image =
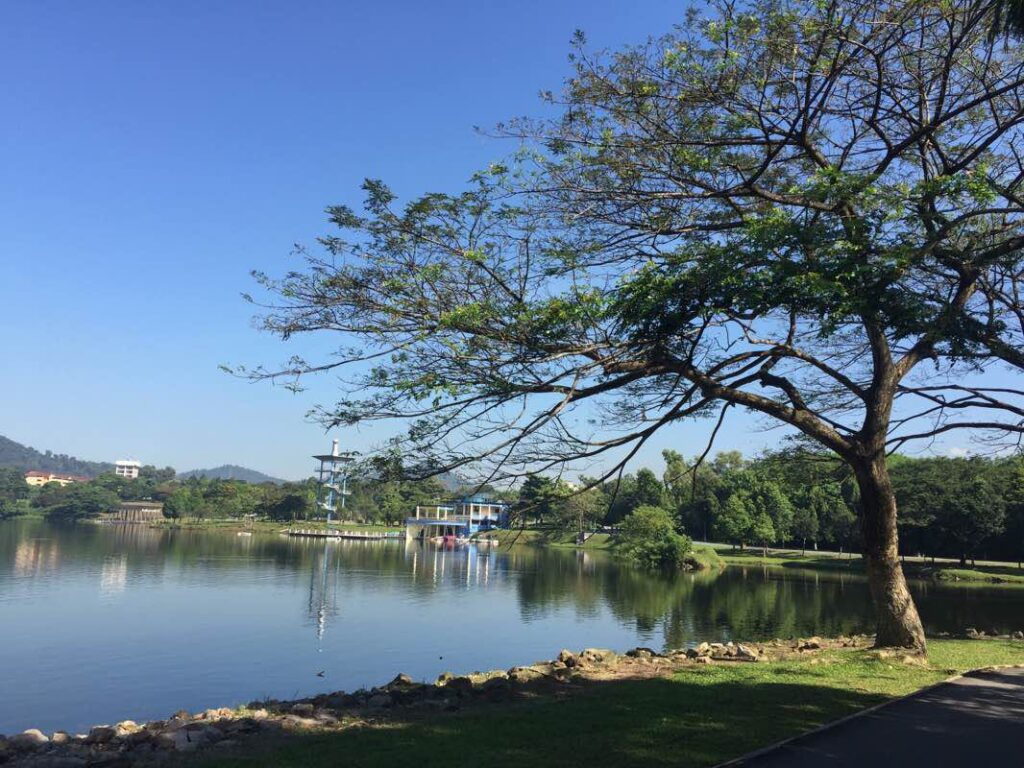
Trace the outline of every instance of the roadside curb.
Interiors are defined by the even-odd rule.
[[[779,749],[839,727],[855,719],[872,714],[888,707],[929,693],[943,686],[980,673],[992,672],[1004,669],[1024,669],[1024,664],[1008,664],[1006,665],[992,665],[978,668],[959,673],[905,695],[880,703],[829,722],[810,730],[787,738],[723,762],[715,764],[712,768],[742,768],[747,762]]]

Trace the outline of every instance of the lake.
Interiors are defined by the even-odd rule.
[[[38,520],[0,522],[0,734],[32,727],[81,731],[96,723],[163,718],[177,710],[236,705],[264,697],[289,698],[385,683],[400,671],[428,681],[444,671],[462,672],[500,668],[554,657],[561,648],[679,647],[706,640],[749,640],[871,631],[868,590],[862,578],[793,570],[733,566],[719,575],[685,574],[667,578],[624,567],[603,553],[518,548],[512,552],[467,548],[449,551],[398,542],[333,542],[217,532],[155,530],[137,525],[54,526]],[[961,631],[968,626],[1018,630],[1024,604],[1024,590],[971,588],[912,584],[928,632]]]

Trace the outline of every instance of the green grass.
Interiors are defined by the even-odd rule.
[[[986,566],[973,569],[966,569],[946,567],[934,569],[933,578],[944,581],[979,582],[996,584],[1024,586],[1024,571],[1008,567]]]
[[[697,562],[702,570],[716,570],[726,567],[726,562],[717,550],[711,547],[702,546],[698,546],[693,548],[691,555],[693,559]]]
[[[614,551],[616,542],[615,538],[606,533],[595,533],[582,545],[577,545],[575,532],[546,528],[525,528],[521,529],[499,530],[478,534],[482,537],[497,539],[502,547],[523,546],[536,546],[590,550]],[[698,546],[692,550],[692,559],[703,569],[721,569],[727,564],[714,547]]]
[[[728,565],[769,566],[788,567],[815,570],[864,574],[864,561],[860,556],[842,557],[793,552],[771,552],[765,557],[760,549],[733,550],[719,548],[718,553]],[[940,562],[935,564],[917,561],[906,561],[903,566],[907,578],[931,579],[972,585],[990,585],[1012,587],[1024,587],[1024,571],[1012,565],[979,565],[972,568],[960,568],[952,564]]]
[[[800,660],[759,664],[725,664],[688,667],[671,678],[592,683],[564,698],[479,706],[462,713],[441,713],[327,734],[294,737],[259,743],[234,756],[203,756],[197,763],[204,768],[241,768],[245,766],[399,766],[532,766],[709,766],[944,679],[954,672],[995,664],[1024,663],[1024,643],[1005,641],[935,641],[930,644],[930,667],[919,667],[875,658],[865,651],[836,651]]]
[[[581,546],[576,544],[576,532],[550,528],[516,528],[508,530],[495,530],[480,534],[481,537],[497,539],[502,546],[546,546],[564,548],[579,548],[589,550],[610,550],[613,546],[613,541],[611,535],[604,533],[596,533],[592,536]]]

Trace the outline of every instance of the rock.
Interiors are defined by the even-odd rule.
[[[142,728],[134,721],[130,720],[126,720],[118,723],[114,726],[116,738],[121,739],[125,738],[142,730]]]
[[[106,725],[93,727],[89,732],[86,738],[86,743],[93,744],[105,744],[111,741],[118,735],[116,728]]]
[[[199,746],[220,740],[222,736],[221,732],[213,727],[192,723],[185,727],[161,733],[158,738],[158,743],[166,748],[182,752],[192,751]]]
[[[485,692],[506,691],[510,689],[510,680],[506,677],[493,677],[484,682],[480,689]]]
[[[367,701],[367,706],[374,709],[386,708],[392,706],[392,701],[391,696],[385,693],[378,693],[370,697]]]
[[[980,632],[976,629],[972,627],[966,629],[965,634],[968,639],[980,639],[984,638],[985,634],[984,632]]]
[[[252,719],[257,721],[261,720],[265,720],[270,717],[268,710],[263,708],[254,709],[249,712],[249,717]]]
[[[474,686],[471,678],[467,676],[459,676],[450,678],[445,685],[445,689],[451,691],[460,696],[469,696],[473,691]]]
[[[685,657],[689,659],[695,659],[701,656],[700,652],[695,648],[690,648],[685,650]]]
[[[309,703],[297,703],[291,707],[290,711],[295,714],[302,716],[309,716],[313,714],[315,710],[314,704]]]
[[[229,748],[237,746],[240,743],[236,740],[230,739],[224,739],[224,740],[217,742],[215,746],[218,748]]]
[[[821,649],[821,638],[817,637],[813,637],[807,640],[799,640],[796,649],[801,652],[819,650]]]
[[[444,672],[436,678],[436,685],[442,686],[446,685],[450,681],[455,678],[454,674],[450,672]]]
[[[657,652],[652,649],[645,647],[637,647],[626,652],[626,656],[634,658],[647,659],[655,657],[659,655]]]
[[[613,662],[617,657],[616,653],[608,649],[586,648],[579,655],[579,659],[584,662],[594,664],[605,664]]]
[[[191,739],[188,731],[182,728],[175,730],[161,733],[158,737],[158,742],[161,747],[171,750],[181,752],[186,752],[191,751],[197,748],[199,744],[198,740]]]
[[[513,667],[508,672],[508,680],[517,684],[527,683],[545,676],[540,671],[533,667]]]
[[[38,729],[28,729],[19,734],[15,734],[9,738],[9,744],[14,748],[20,750],[34,750],[48,743],[50,739]]]
[[[1024,631],[1017,630],[1012,635],[1013,640],[1024,640]]]
[[[736,646],[735,657],[747,661],[755,661],[758,659],[758,655],[755,651],[744,645],[740,644]]]
[[[992,637],[997,637],[1001,635],[1000,631],[996,628],[990,628],[990,629],[987,634]]]
[[[578,658],[576,654],[564,648],[558,655],[557,660],[562,663],[568,668],[572,668],[578,666]]]
[[[55,731],[50,738],[50,743],[57,745],[61,745],[69,743],[71,741],[71,737],[66,731]]]
[[[416,684],[414,680],[408,675],[400,672],[387,686],[388,688],[397,687],[408,687]]]
[[[710,664],[712,660],[710,656],[699,656],[693,660],[697,663],[704,664]]]
[[[222,727],[225,732],[235,734],[253,733],[259,730],[261,721],[251,717],[243,717],[237,719],[225,722]]]
[[[315,728],[321,725],[320,721],[314,718],[306,717],[294,714],[287,714],[282,717],[279,722],[285,727],[303,729],[308,729]]]
[[[199,717],[200,719],[211,720],[219,720],[227,718],[233,718],[235,714],[234,710],[227,708],[218,708],[214,709],[209,709],[203,712]]]

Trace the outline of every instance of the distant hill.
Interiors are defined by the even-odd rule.
[[[438,481],[446,491],[452,493],[460,491],[471,486],[470,482],[462,476],[454,472],[445,472],[433,478]]]
[[[268,483],[280,484],[285,481],[267,475],[258,471],[243,467],[229,464],[209,469],[197,469],[177,474],[177,479],[182,480],[195,476],[208,479],[237,480],[253,484]]]
[[[63,454],[55,454],[48,450],[41,452],[0,435],[0,467],[17,469],[24,471],[35,470],[94,477],[114,469],[114,463],[87,461]]]

